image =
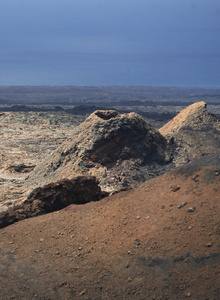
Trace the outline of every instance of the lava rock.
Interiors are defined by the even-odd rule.
[[[97,180],[95,177],[87,177],[77,177],[70,180],[66,179],[40,187],[32,191],[25,201],[20,205],[10,209],[8,211],[0,213],[0,228],[7,226],[20,220],[28,218],[34,216],[40,215],[59,210],[71,204],[84,204],[93,201],[97,201],[101,198],[106,195],[102,193]]]

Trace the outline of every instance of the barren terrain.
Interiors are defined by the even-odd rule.
[[[65,139],[71,135],[74,128],[81,123],[83,117],[68,114],[61,112],[53,112],[6,112],[1,114],[0,119],[0,136],[1,140],[0,157],[0,202],[7,206],[8,205],[12,205],[17,199],[23,199],[23,192],[22,187],[28,174],[44,157],[48,155],[60,145]]]
[[[220,256],[219,247],[219,210],[220,166],[218,157],[217,167],[209,167],[188,166],[184,169],[161,176],[148,182],[133,190],[123,192],[106,198],[98,202],[93,202],[83,205],[72,205],[60,211],[18,222],[0,231],[0,266],[1,288],[0,295],[1,299],[179,299],[207,299],[218,300],[220,295],[219,284],[220,275],[219,260]]]
[[[106,299],[195,300],[220,300],[220,246],[219,242],[220,226],[219,200],[220,190],[220,121],[220,94],[219,90],[129,87],[96,88],[62,87],[0,87],[0,216],[1,220],[0,239],[0,299]],[[45,214],[40,208],[51,199],[56,203],[62,200],[67,204],[74,203],[65,208]],[[116,188],[110,196],[102,192],[96,180],[87,175],[96,175],[103,191],[106,183],[100,171],[105,169],[110,186]],[[123,176],[132,179],[122,192],[116,172],[123,167]],[[144,180],[150,180],[132,189],[128,186],[141,184],[137,172],[142,172]],[[125,135],[128,124],[135,134],[131,137]],[[112,110],[92,112],[99,108],[116,109],[119,114]],[[144,117],[134,114],[121,114],[136,111]],[[143,129],[143,138],[138,139],[138,135]],[[108,161],[118,155],[120,160]],[[135,119],[139,126],[132,127]],[[88,177],[74,177],[83,174]],[[198,103],[188,107],[193,101]],[[158,150],[157,156],[151,154]]]

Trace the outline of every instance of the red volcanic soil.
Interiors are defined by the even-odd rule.
[[[220,167],[202,167],[188,166],[156,178],[134,189],[118,193],[103,199],[98,202],[92,202],[82,205],[73,204],[62,210],[24,220],[4,228],[0,230],[0,299],[152,299],[204,299],[215,300],[220,299],[220,254],[219,245],[220,223],[219,204],[220,196]]]

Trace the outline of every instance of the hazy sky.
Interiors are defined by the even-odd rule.
[[[115,82],[109,79],[103,80],[107,64],[112,77],[117,76],[116,63],[118,62],[119,73],[123,76],[123,67],[125,72],[130,72],[132,68],[141,84],[145,83],[138,71],[137,63],[145,62],[163,64],[171,60],[186,59],[190,58],[196,65],[196,60],[200,59],[201,67],[203,60],[208,72],[214,71],[216,77],[220,75],[219,71],[220,47],[220,0],[214,0],[0,0],[0,85],[27,84],[58,84],[63,85],[67,84],[80,85],[98,85],[103,83],[111,85]],[[92,77],[92,68],[95,68],[96,83]],[[200,66],[195,65],[197,73]],[[133,82],[129,78],[127,85]],[[150,74],[145,74],[143,69],[143,77]],[[112,69],[108,65],[112,62]],[[207,63],[209,58],[211,66]],[[158,69],[159,74],[163,71]]]

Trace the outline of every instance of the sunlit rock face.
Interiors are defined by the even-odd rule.
[[[158,131],[174,146],[173,161],[176,166],[179,166],[196,158],[199,158],[208,154],[218,152],[220,148],[220,122],[218,118],[214,115],[209,113],[206,108],[207,104],[203,101],[192,104],[183,110],[176,116]]]

